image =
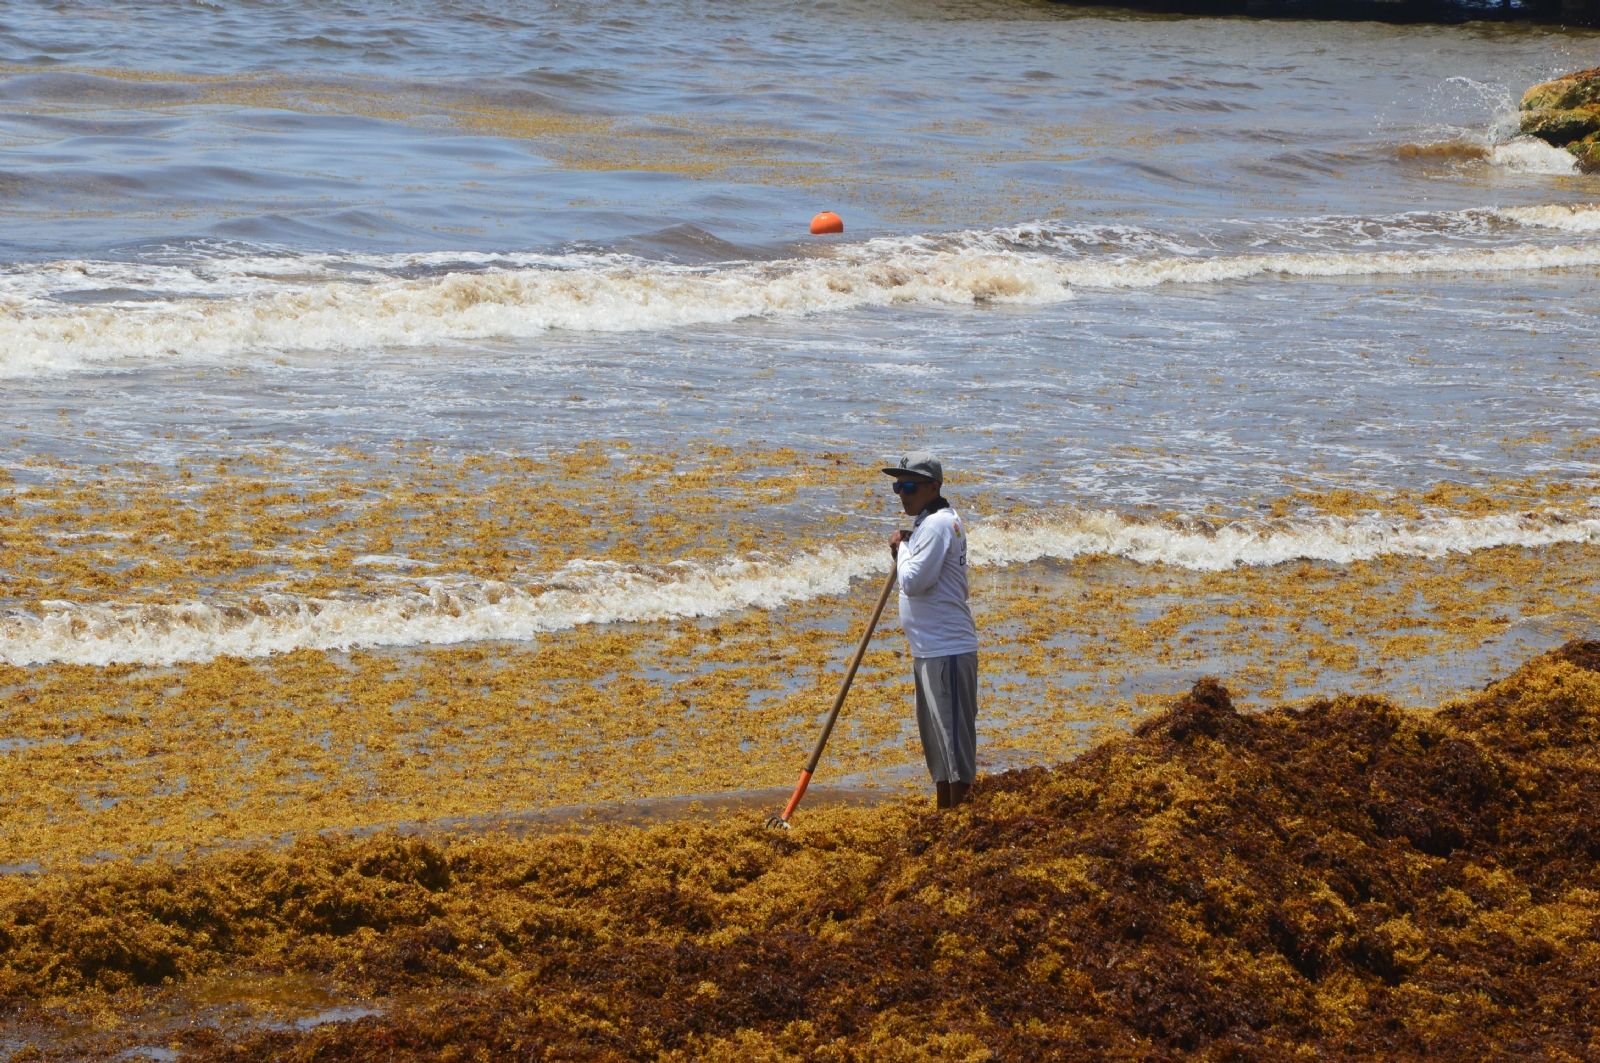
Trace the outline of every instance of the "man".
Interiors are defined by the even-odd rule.
[[[916,717],[927,765],[936,787],[938,809],[956,808],[966,797],[976,774],[975,721],[977,706],[977,637],[968,602],[967,540],[958,514],[941,495],[943,473],[941,460],[929,453],[912,453],[882,472],[896,478],[892,486],[907,514],[916,517],[911,531],[895,531],[888,542],[898,571],[901,621],[912,651]]]

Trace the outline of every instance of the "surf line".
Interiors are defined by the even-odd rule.
[[[258,657],[300,649],[347,650],[359,647],[442,645],[485,640],[526,640],[587,625],[718,616],[747,608],[775,609],[791,603],[847,592],[855,580],[887,571],[887,554],[882,548],[829,545],[785,559],[734,556],[709,565],[686,562],[650,567],[600,560],[579,560],[526,585],[431,576],[418,577],[416,589],[383,595],[318,598],[266,594],[244,603],[193,602],[179,605],[51,603],[34,613],[15,610],[0,619],[0,660],[13,666],[62,663],[101,666],[119,663],[167,665],[223,656]],[[971,562],[981,568],[1099,555],[1202,572],[1309,560],[1341,564],[1390,556],[1440,557],[1508,546],[1531,548],[1600,541],[1600,507],[1578,512],[1553,510],[1474,517],[1443,516],[1410,520],[1379,516],[1243,520],[1223,523],[1138,521],[1112,512],[1078,510],[1039,520],[1004,518],[972,525]]]
[[[931,306],[988,303],[1047,305],[1071,300],[1074,288],[1136,289],[1278,277],[1305,279],[1468,272],[1530,271],[1600,265],[1600,243],[1439,251],[1339,252],[1173,256],[1116,255],[1063,259],[1040,253],[982,249],[930,250],[871,242],[815,259],[692,270],[655,263],[612,268],[490,268],[424,280],[391,280],[369,283],[327,282],[308,289],[278,286],[250,294],[205,298],[185,296],[132,308],[107,306],[65,308],[44,298],[24,299],[0,319],[0,378],[32,376],[139,358],[207,358],[267,352],[419,347],[438,342],[532,337],[556,328],[582,332],[623,332],[853,310],[874,306]]]

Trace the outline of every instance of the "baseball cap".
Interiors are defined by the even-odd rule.
[[[882,468],[882,472],[888,475],[897,476],[909,473],[922,476],[934,481],[943,482],[943,472],[941,460],[930,452],[911,452],[900,458],[898,466]]]

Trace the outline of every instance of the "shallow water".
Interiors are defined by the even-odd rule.
[[[1519,25],[1422,26],[1172,18],[1040,3],[229,3],[9,4],[0,17],[0,465],[10,477],[0,661],[15,665],[170,665],[311,651],[417,647],[502,640],[531,646],[576,626],[596,638],[634,623],[759,615],[847,640],[852,608],[785,612],[877,579],[894,506],[863,469],[915,446],[941,452],[985,570],[996,659],[1010,661],[996,705],[1076,699],[1165,697],[1206,667],[1237,671],[1264,697],[1308,694],[1329,676],[1426,701],[1593,623],[1573,595],[1592,576],[1599,370],[1600,178],[1576,173],[1564,152],[1515,138],[1514,103],[1526,85],[1600,62],[1600,35]],[[1056,601],[1047,638],[1019,611],[1063,593],[1138,597],[1144,578],[1161,587],[1127,609],[1111,663],[1080,665],[1112,623]],[[506,501],[491,521],[468,505],[506,489],[526,459],[554,462],[530,482],[568,490],[565,524]],[[1288,582],[1302,559],[1374,589],[1353,628]],[[1252,643],[1206,618],[1259,618],[1282,606],[1331,639],[1299,673],[1301,619]],[[756,775],[560,791],[567,802],[781,781]],[[699,643],[636,663],[640,675],[703,673],[715,656]],[[1168,616],[1176,633],[1169,660],[1140,657],[1139,629]],[[807,219],[827,207],[845,216],[843,237],[808,237]],[[30,751],[53,743],[25,713],[5,725]],[[265,483],[286,489],[275,510],[232,507]],[[1395,624],[1431,624],[1444,643],[1394,635]],[[550,472],[577,452],[599,456],[579,475]],[[406,506],[374,518],[399,487],[422,483]],[[904,744],[887,721],[861,748]],[[1074,659],[1026,663],[1034,643]],[[99,808],[118,788],[69,798]],[[863,753],[851,770],[893,770]]]
[[[1512,100],[1526,83],[1600,58],[1595,37],[1522,27],[1429,27],[1141,18],[1039,4],[438,5],[13,5],[0,26],[6,199],[0,354],[14,457],[41,449],[79,460],[171,460],[248,436],[323,448],[404,437],[527,450],[607,436],[666,446],[719,429],[784,445],[845,438],[872,453],[933,444],[960,470],[1012,471],[1037,501],[1204,511],[1335,469],[1377,489],[1477,476],[1586,470],[1559,449],[1593,428],[1593,278],[1600,254],[1594,179],[1564,172],[1564,154],[1507,140]],[[825,205],[847,216],[845,238],[805,238],[805,219]],[[1502,444],[1516,424],[1559,434],[1547,444]],[[177,426],[192,437],[169,447],[150,432]]]

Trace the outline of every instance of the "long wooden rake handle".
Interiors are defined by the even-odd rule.
[[[887,579],[845,674],[838,692],[805,768],[801,773],[796,787],[782,815],[769,820],[769,826],[787,827],[789,820],[805,793],[845,701],[850,688],[897,578],[897,564],[892,562]]]

